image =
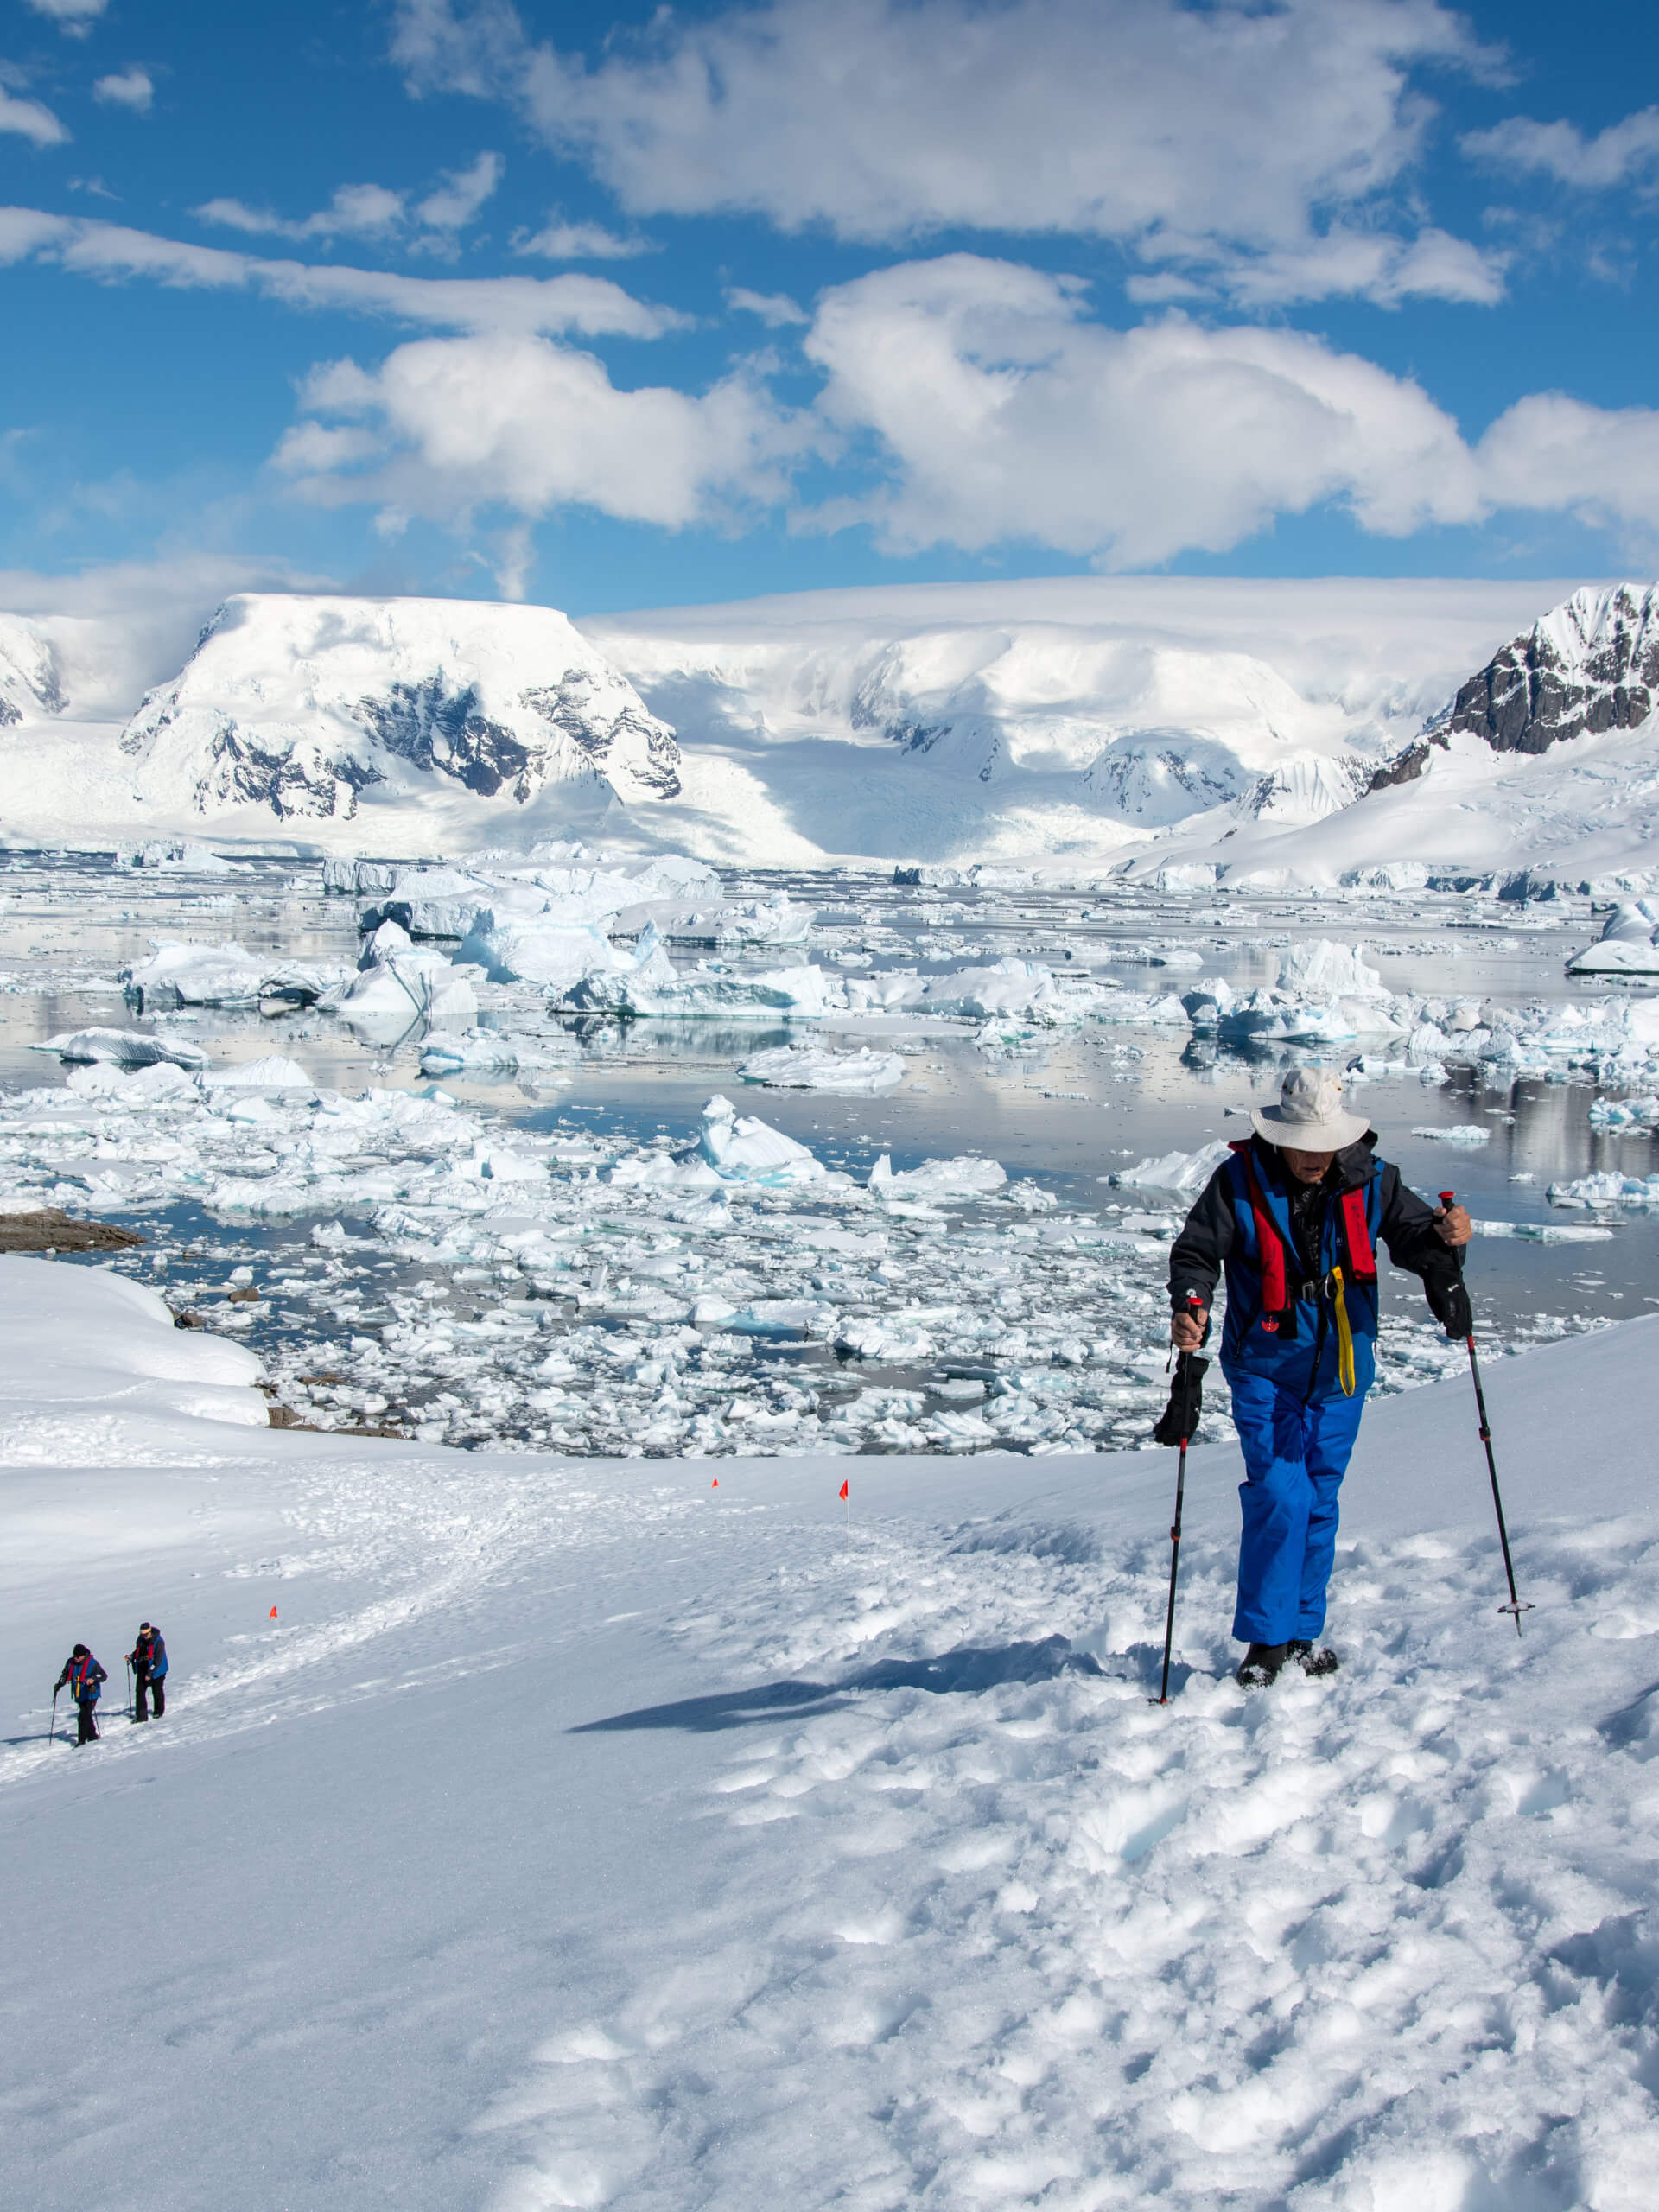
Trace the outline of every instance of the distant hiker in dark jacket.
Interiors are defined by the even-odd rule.
[[[54,1689],[68,1688],[77,1704],[79,1720],[78,1745],[99,1739],[94,1710],[107,1675],[86,1645],[76,1643]]]
[[[165,1678],[168,1669],[166,1648],[159,1629],[146,1622],[141,1624],[133,1649],[126,1656],[134,1674],[134,1722],[143,1722],[148,1719],[147,1700],[153,1700],[155,1718],[162,1718],[165,1711]]]
[[[1469,1215],[1459,1206],[1437,1211],[1402,1185],[1396,1167],[1376,1159],[1366,1118],[1344,1109],[1339,1082],[1326,1071],[1299,1067],[1285,1077],[1279,1104],[1252,1113],[1255,1137],[1235,1145],[1191,1211],[1171,1253],[1172,1339],[1179,1349],[1195,1352],[1205,1339],[1217,1280],[1225,1270],[1228,1305],[1220,1357],[1247,1468],[1234,1637],[1249,1646],[1237,1675],[1248,1687],[1271,1681],[1289,1659],[1316,1675],[1336,1669],[1336,1654],[1319,1648],[1338,1527],[1338,1497],[1373,1375],[1378,1303],[1375,1249],[1380,1238],[1395,1264],[1421,1277],[1431,1308],[1451,1336],[1468,1336],[1473,1325],[1455,1253],[1473,1234]]]

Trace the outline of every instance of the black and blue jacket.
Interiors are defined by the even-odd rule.
[[[1308,1398],[1334,1385],[1338,1363],[1338,1293],[1352,1345],[1353,1387],[1362,1393],[1373,1379],[1379,1303],[1374,1252],[1381,1241],[1394,1264],[1421,1277],[1431,1309],[1444,1320],[1443,1300],[1459,1280],[1456,1257],[1438,1235],[1433,1208],[1402,1183],[1396,1166],[1376,1158],[1374,1132],[1338,1153],[1320,1185],[1304,1187],[1289,1176],[1276,1148],[1257,1136],[1234,1147],[1192,1208],[1172,1249],[1169,1281],[1173,1308],[1185,1312],[1194,1295],[1208,1312],[1224,1271],[1227,1285],[1227,1311],[1220,1357],[1224,1369],[1263,1375]]]

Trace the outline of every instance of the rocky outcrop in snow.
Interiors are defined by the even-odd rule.
[[[1454,735],[1468,733],[1499,753],[1536,755],[1583,735],[1635,728],[1648,720],[1659,699],[1659,588],[1624,583],[1609,588],[1580,590],[1505,645],[1459,690],[1450,705],[1432,719],[1417,739],[1370,778],[1373,792],[1414,779],[1426,772],[1434,748],[1447,750]]]
[[[679,754],[673,731],[647,711],[631,685],[555,610],[472,602],[243,594],[225,602],[178,678],[149,696],[120,738],[143,798],[201,816],[251,805],[278,817],[351,817],[365,793],[409,798],[424,790],[521,806],[552,785],[569,785],[595,801],[651,802],[677,795]]]

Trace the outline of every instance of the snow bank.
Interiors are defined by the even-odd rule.
[[[209,1334],[176,1330],[170,1309],[156,1294],[111,1271],[65,1262],[0,1256],[0,1405],[5,1414],[0,1458],[12,1465],[39,1452],[59,1457],[66,1467],[98,1460],[120,1436],[129,1441],[181,1420],[264,1429],[268,1420],[265,1401],[255,1389],[262,1364],[250,1351]]]

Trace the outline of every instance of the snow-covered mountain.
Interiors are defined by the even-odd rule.
[[[120,728],[82,721],[60,693],[83,690],[50,622],[10,622],[0,637],[0,827],[12,842],[114,842],[160,833],[410,856],[578,836],[622,849],[677,849],[732,865],[817,865],[830,860],[1039,862],[1094,873],[1121,866],[1321,878],[1367,864],[1421,860],[1464,867],[1554,861],[1599,821],[1620,867],[1649,834],[1639,787],[1648,741],[1624,727],[1649,696],[1656,649],[1641,590],[1575,594],[1537,583],[1070,578],[803,594],[739,604],[569,621],[553,610],[466,601],[245,594],[222,607],[183,669]],[[1586,751],[1617,740],[1637,748],[1614,785],[1595,782]],[[1567,603],[1539,622],[1540,598]]]
[[[149,696],[119,739],[143,798],[204,817],[252,806],[274,820],[352,818],[362,804],[461,795],[521,807],[556,785],[591,802],[658,800],[678,791],[675,736],[562,615],[548,609],[456,601],[244,594],[225,602],[177,679]]]
[[[1020,582],[842,591],[586,620],[582,626],[678,733],[684,759],[684,842],[713,856],[810,861],[828,853],[927,860],[1045,858],[1101,865],[1181,845],[1272,836],[1319,823],[1352,804],[1495,639],[1535,612],[1538,586],[1071,577]]]
[[[65,704],[57,661],[50,643],[35,625],[20,617],[0,614],[0,729],[16,728],[26,720],[62,713]]]

